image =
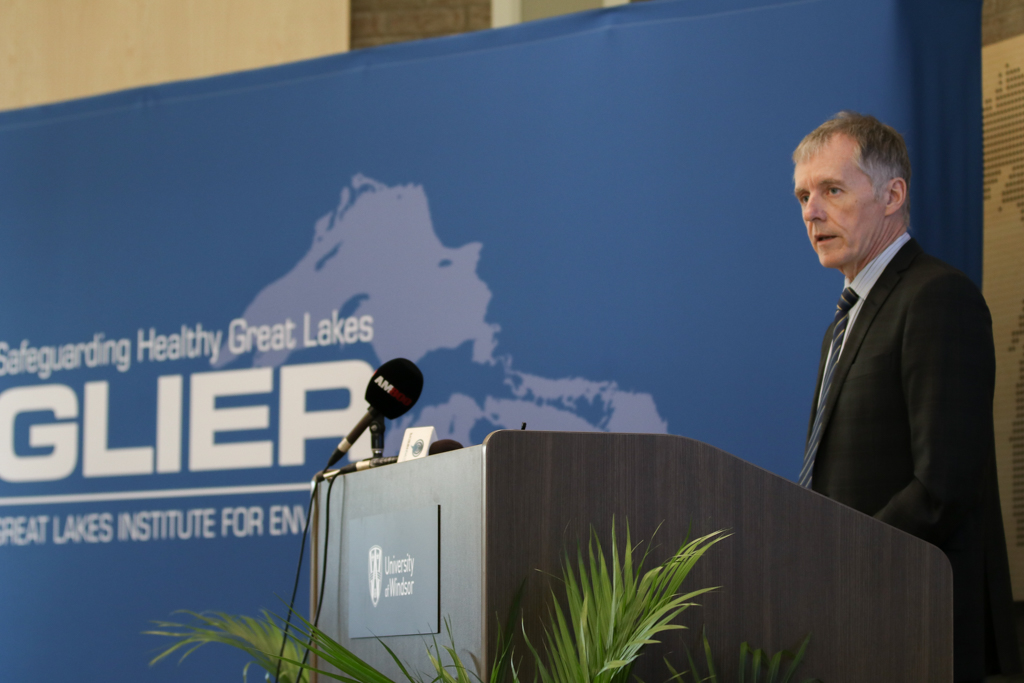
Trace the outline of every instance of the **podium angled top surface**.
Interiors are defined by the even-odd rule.
[[[806,634],[813,636],[802,674],[828,681],[952,681],[952,577],[947,558],[937,547],[699,441],[671,435],[498,431],[485,439],[487,591],[497,605],[534,565],[552,570],[560,566],[563,549],[573,550],[593,525],[607,548],[613,517],[621,540],[627,521],[634,541],[653,541],[658,560],[685,540],[724,528],[732,535],[712,548],[697,564],[687,583],[688,587],[721,586],[717,591],[701,597],[702,610],[689,610],[683,617],[694,633],[704,624],[726,679],[736,667],[740,642],[772,650],[795,647]],[[693,633],[681,637],[693,648]]]

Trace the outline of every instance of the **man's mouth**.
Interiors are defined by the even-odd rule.
[[[822,244],[834,239],[836,237],[832,235],[815,235],[815,244]]]

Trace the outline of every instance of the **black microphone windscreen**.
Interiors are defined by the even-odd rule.
[[[393,420],[406,413],[417,401],[422,391],[423,383],[422,373],[415,364],[405,358],[397,358],[384,363],[374,374],[366,390],[365,399],[370,405],[385,417]]]
[[[428,456],[455,450],[462,449],[463,445],[457,441],[450,439],[441,439],[431,444],[428,451]]]

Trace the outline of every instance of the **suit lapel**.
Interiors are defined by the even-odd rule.
[[[823,409],[822,434],[826,431],[831,416],[852,363],[877,314],[899,281],[903,272],[923,250],[912,237],[896,254],[876,281],[855,320],[835,369],[830,390]],[[818,383],[820,392],[821,376],[828,351],[827,345],[822,355]],[[827,338],[831,339],[830,332]]]

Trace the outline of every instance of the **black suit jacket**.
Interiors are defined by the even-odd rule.
[[[941,547],[952,565],[954,584],[954,663],[956,680],[978,680],[988,673],[1019,671],[1006,550],[996,478],[992,405],[996,372],[990,315],[981,293],[963,273],[924,253],[913,238],[900,249],[873,286],[853,324],[837,366],[824,411],[823,437],[815,460],[812,488],[816,491]],[[815,400],[816,404],[832,334],[831,326],[824,339]]]

